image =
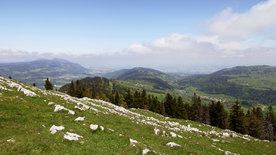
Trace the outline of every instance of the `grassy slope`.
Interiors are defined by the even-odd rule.
[[[0,89],[0,148],[1,154],[17,154],[21,153],[30,154],[109,154],[141,154],[142,150],[146,148],[153,150],[158,154],[221,154],[218,148],[236,153],[245,154],[276,154],[276,143],[272,142],[265,142],[249,137],[250,141],[240,138],[224,137],[213,135],[207,136],[203,134],[203,131],[232,132],[222,130],[191,121],[172,119],[144,110],[132,109],[133,113],[107,103],[95,100],[77,99],[58,92],[41,90],[30,86],[21,84],[24,87],[36,93],[40,96],[32,97],[24,95],[23,92],[18,92],[16,87],[12,88],[7,85],[8,80],[0,78],[0,85],[11,90],[11,91]],[[143,119],[152,119],[148,122],[153,122],[154,118],[165,123],[157,127],[161,131],[165,130],[168,134],[171,130],[184,138],[175,138],[171,136],[154,135],[154,125],[141,123]],[[173,131],[172,126],[168,125],[168,121],[174,121],[186,126],[189,124],[193,127],[197,128],[202,132],[190,132],[182,130],[178,131]],[[49,101],[75,111],[75,115],[71,115],[64,111],[53,112],[55,107],[54,105],[48,105]],[[70,141],[62,137],[67,131],[84,136],[78,141]],[[90,109],[83,111],[74,108],[78,102],[99,110],[97,111]],[[49,130],[52,125],[61,125],[66,128],[52,135]],[[90,124],[97,124],[106,127],[104,131],[98,130],[93,132],[89,127]],[[174,142],[181,145],[181,147],[171,148],[164,145],[169,142]],[[129,142],[130,138],[138,141],[137,147],[132,147]],[[80,116],[85,116],[85,120],[81,123],[73,120]],[[15,142],[6,142],[11,138],[15,139]],[[219,142],[213,142],[212,139],[222,140]],[[106,130],[108,127],[115,131]],[[178,124],[175,128],[180,128]],[[243,135],[237,134],[241,137]]]

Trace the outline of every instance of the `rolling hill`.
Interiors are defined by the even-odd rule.
[[[240,100],[247,100],[253,103],[267,104],[271,104],[276,105],[276,67],[268,66],[239,66],[236,67],[224,69],[208,75],[192,76],[183,79],[179,81],[179,84],[184,87],[192,86],[198,88],[199,90],[209,94],[223,94],[227,95],[232,96]]]
[[[174,119],[162,116],[145,110],[137,109],[126,109],[105,101],[86,98],[75,98],[60,92],[54,91],[48,91],[12,80],[0,77],[0,116],[1,120],[0,129],[0,146],[1,154],[235,154],[275,154],[276,150],[276,143],[257,139],[246,135],[239,134],[229,130],[224,130],[187,120]]]
[[[10,76],[18,81],[21,81],[26,83],[31,84],[35,83],[38,87],[43,88],[44,86],[44,80],[48,77],[51,79],[52,83],[59,87],[73,80],[85,77],[90,76],[89,70],[85,68],[78,64],[70,62],[66,60],[60,59],[54,59],[50,60],[46,59],[41,59],[43,60],[38,60],[29,62],[15,63],[4,63],[0,64],[0,73],[3,77],[7,77]]]
[[[171,84],[177,80],[172,76],[164,73],[157,70],[146,68],[138,67],[136,67],[132,69],[125,69],[109,73],[104,76],[110,78],[111,78],[119,80],[132,81],[137,83],[146,82],[143,84],[148,85],[152,85],[153,88],[161,90],[172,89],[172,88]]]

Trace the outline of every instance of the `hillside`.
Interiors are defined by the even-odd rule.
[[[137,67],[136,68],[130,69],[125,69],[109,73],[106,74],[105,77],[121,80],[134,82],[152,86],[155,89],[163,90],[168,89],[172,89],[172,88],[171,84],[177,80],[172,76],[164,73],[157,70],[147,68]]]
[[[228,130],[224,130],[191,121],[174,119],[168,118],[145,110],[133,109],[129,110],[104,101],[85,98],[78,99],[62,93],[54,91],[47,91],[22,83],[0,77],[0,114],[1,118],[0,131],[0,146],[1,154],[88,154],[183,154],[230,154],[234,153],[243,154],[275,154],[276,150],[276,143],[257,139],[246,135],[242,135]]]
[[[192,86],[198,88],[199,90],[209,94],[223,94],[231,96],[241,100],[248,100],[254,103],[267,104],[271,104],[276,105],[276,67],[268,66],[239,66],[236,67],[224,69],[208,75],[195,76],[191,76],[180,81],[179,80],[179,84],[184,87]]]
[[[0,73],[3,77],[7,77],[10,76],[18,81],[21,81],[26,83],[31,84],[35,83],[38,87],[43,88],[44,86],[44,80],[48,77],[50,78],[53,84],[57,85],[57,87],[59,87],[71,81],[72,80],[81,78],[86,77],[90,75],[89,70],[85,68],[78,64],[74,63],[61,59],[56,59],[50,60],[44,59],[42,60],[38,60],[29,62],[15,63],[5,63],[0,64]]]
[[[102,77],[86,77],[86,78],[78,80],[79,84],[79,86],[78,84],[79,89],[83,89],[87,91],[88,91],[91,97],[95,98],[101,94],[99,93],[103,93],[108,96],[113,95],[111,94],[117,91],[121,93],[125,93],[127,91],[127,87],[125,87],[121,85],[116,81],[114,80],[110,80],[106,78]],[[70,85],[71,83],[67,84],[66,84],[59,89],[59,91],[64,92],[69,92],[70,90]],[[76,80],[74,83],[76,84]]]

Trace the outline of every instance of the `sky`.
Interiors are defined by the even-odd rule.
[[[276,65],[276,0],[268,0],[264,1],[258,0],[195,0],[191,1],[185,0],[103,0],[96,1],[92,0],[49,0],[45,1],[39,0],[0,0],[0,63],[10,62],[27,61],[44,58],[61,58],[82,64],[86,67],[97,68],[128,68],[139,66],[156,68],[166,70],[185,71],[197,68],[203,70],[212,67],[216,68],[241,65]]]

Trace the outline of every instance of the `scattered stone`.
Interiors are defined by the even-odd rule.
[[[131,139],[129,139],[130,143],[131,146],[135,147],[137,145],[134,145],[138,143],[138,141]]]
[[[66,134],[64,134],[64,138],[70,140],[70,141],[74,140],[75,141],[79,140],[79,138],[83,138],[83,137],[79,135],[74,133],[66,132]]]
[[[64,127],[62,126],[57,126],[53,125],[50,129],[51,134],[55,134],[56,132],[64,129]]]
[[[146,148],[147,149],[143,149],[142,154],[142,155],[146,155],[149,151],[150,153],[150,150]]]
[[[8,90],[8,89],[0,85],[0,89],[4,90]]]
[[[166,146],[173,147],[178,147],[182,146],[173,142],[170,142],[166,144]]]
[[[99,129],[98,128],[98,125],[96,124],[91,124],[90,127],[90,129],[95,130]]]
[[[172,137],[176,137],[178,135],[173,132],[170,132],[170,133]]]
[[[228,133],[222,133],[222,137],[230,137],[230,134]]]
[[[235,138],[239,136],[238,135],[234,133],[231,133],[231,137]]]
[[[74,120],[76,121],[82,121],[86,118],[84,117],[79,117]]]
[[[31,91],[26,89],[19,85],[17,91],[21,91],[22,92],[27,96],[32,96],[30,97],[39,96],[37,94]]]
[[[100,126],[100,128],[103,132],[104,131],[104,127],[102,126]]]
[[[13,142],[17,141],[13,138],[9,139],[8,138],[7,142]]]
[[[162,135],[163,137],[167,136],[166,130],[165,132],[164,130]]]
[[[242,137],[240,137],[248,141],[249,141],[251,140],[247,137],[245,137],[247,135],[245,135]]]
[[[154,128],[154,134],[157,135],[160,133],[160,130],[156,128]]]
[[[53,102],[49,102],[48,105],[52,105],[56,103]],[[46,102],[46,100],[43,101]]]
[[[55,112],[59,111],[64,110],[68,111],[68,114],[70,114],[74,115],[75,113],[75,112],[64,107],[60,105],[55,105],[55,107],[54,112]]]
[[[184,138],[180,135],[176,135],[180,138]]]
[[[219,142],[221,140],[216,139],[212,139],[213,142]]]

